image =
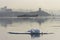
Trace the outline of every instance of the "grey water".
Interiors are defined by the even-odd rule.
[[[60,33],[60,17],[59,19],[55,18],[0,18],[0,40],[60,40],[60,35],[59,37]],[[45,32],[49,33],[53,33],[55,34],[43,35],[39,36],[41,37],[35,38],[31,38],[31,36],[29,35],[15,35],[13,34],[14,35],[10,34],[6,33],[8,32],[26,32],[30,29],[34,29],[32,28],[36,28],[40,30],[42,32],[43,32],[47,33]]]

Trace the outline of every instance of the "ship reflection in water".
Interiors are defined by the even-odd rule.
[[[3,26],[7,27],[7,25],[15,23],[17,23],[20,22],[18,23],[25,21],[36,22],[40,24],[45,22],[46,21],[47,21],[51,18],[45,18],[33,17],[3,17],[1,18],[0,19],[0,24]]]

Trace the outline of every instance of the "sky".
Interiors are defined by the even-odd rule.
[[[8,6],[8,8],[17,9],[36,9],[40,8],[45,9],[55,9],[59,10],[60,8],[60,0],[0,0],[0,7]]]

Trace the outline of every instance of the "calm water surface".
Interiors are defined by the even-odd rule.
[[[4,26],[0,25],[0,40],[60,40],[60,20],[59,19],[55,20],[57,19],[51,19],[53,20],[49,20],[41,24],[40,24],[37,22],[34,21],[30,22],[32,21],[27,21],[15,22],[11,24],[8,24],[7,27],[2,27]],[[31,38],[31,36],[29,35],[14,35],[6,33],[8,32],[26,32],[30,29],[31,29],[34,28],[40,29],[41,33],[42,32],[54,33],[55,34],[45,35],[41,35],[40,37],[36,38]]]

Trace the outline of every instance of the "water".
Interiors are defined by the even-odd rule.
[[[18,19],[20,21],[16,21],[18,20],[16,19],[12,19],[12,22],[10,18],[10,21],[9,19],[7,23],[7,19],[0,19],[0,40],[60,40],[60,35],[59,37],[60,33],[60,20],[58,19],[50,19],[46,20],[45,18],[42,22],[38,22],[38,21],[33,19],[29,19],[26,21],[27,20],[22,20]],[[9,34],[6,32],[25,32],[30,29],[33,29],[31,28],[36,28],[41,30],[41,32],[53,33],[55,34],[43,35],[39,36],[41,37],[35,38],[31,38],[31,36],[29,35],[19,35]],[[43,19],[38,19],[41,21]],[[44,20],[45,20],[45,21],[44,22]],[[7,24],[7,25],[6,26],[6,24]]]

